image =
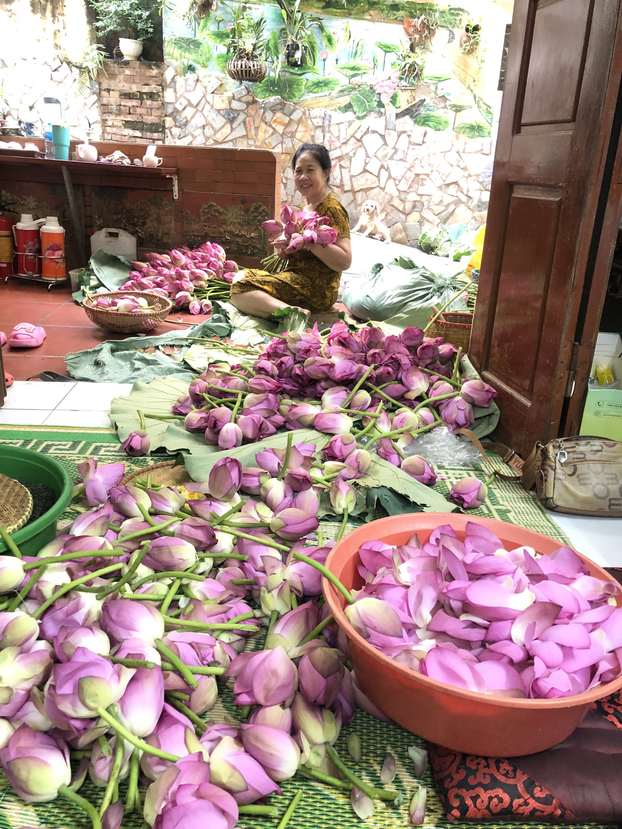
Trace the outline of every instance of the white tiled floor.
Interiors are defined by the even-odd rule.
[[[19,425],[41,425],[77,427],[111,428],[109,417],[110,405],[113,398],[128,395],[133,384],[112,384],[77,382],[59,383],[32,382],[16,382],[8,391],[4,406],[0,408],[0,424]],[[568,537],[575,548],[602,566],[622,566],[622,519],[607,519],[565,515],[552,513],[554,519]]]
[[[0,424],[21,425],[43,425],[77,427],[111,428],[111,423],[109,418],[110,404],[113,398],[128,395],[133,384],[96,383],[80,382],[55,383],[18,381],[8,390],[4,406],[0,408]]]

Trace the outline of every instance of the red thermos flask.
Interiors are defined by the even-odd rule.
[[[40,276],[42,271],[41,257],[40,229],[45,220],[41,219],[34,220],[32,214],[22,214],[19,222],[14,226],[13,231],[15,240],[16,260],[16,273],[21,276]]]

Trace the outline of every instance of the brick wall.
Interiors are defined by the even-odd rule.
[[[106,61],[105,70],[99,72],[101,119],[102,137],[104,141],[131,142],[164,142],[164,76],[165,64],[145,61],[124,61]]]

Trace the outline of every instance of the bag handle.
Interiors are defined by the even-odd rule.
[[[526,462],[514,450],[501,443],[487,443],[485,449],[478,437],[470,430],[464,428],[459,430],[458,434],[463,434],[473,443],[493,472],[498,478],[507,481],[521,482],[528,492],[534,485],[537,472],[539,468],[539,459],[541,445],[537,443]],[[506,475],[495,469],[488,457],[486,450],[497,455],[507,464],[519,474],[516,475]]]

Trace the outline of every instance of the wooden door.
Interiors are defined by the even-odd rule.
[[[612,73],[612,62],[620,30],[620,0],[516,0],[489,206],[486,237],[470,353],[483,378],[498,390],[501,413],[498,435],[525,456],[537,440],[544,441],[557,436],[571,365],[579,304],[571,300],[581,294],[594,226],[603,173],[602,157],[609,141],[615,104],[608,97],[608,90],[619,87],[621,75]]]

